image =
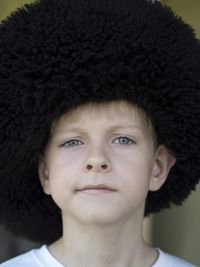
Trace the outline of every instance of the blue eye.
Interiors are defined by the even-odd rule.
[[[65,147],[72,147],[80,145],[84,144],[83,143],[82,141],[76,139],[72,139],[68,141],[67,141],[62,145]]]
[[[117,144],[126,145],[135,143],[134,142],[134,141],[127,137],[119,137],[115,139],[114,142],[117,141]]]

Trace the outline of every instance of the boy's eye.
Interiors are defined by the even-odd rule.
[[[72,139],[68,141],[67,141],[62,145],[66,147],[71,147],[81,145],[83,144],[83,142],[77,139]]]
[[[119,137],[114,140],[113,142],[115,142],[115,143],[124,145],[136,143],[134,141],[127,137],[122,136],[124,137]]]

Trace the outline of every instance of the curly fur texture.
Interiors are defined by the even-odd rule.
[[[62,233],[61,218],[60,211],[49,196],[44,194],[38,179],[36,154],[45,148],[51,122],[60,115],[71,108],[86,102],[116,99],[124,99],[136,103],[154,118],[158,137],[158,142],[164,145],[175,154],[177,161],[175,166],[171,171],[166,183],[158,192],[149,192],[146,208],[146,214],[159,211],[164,208],[170,207],[171,203],[179,205],[185,200],[198,182],[200,176],[200,44],[195,37],[192,28],[175,15],[171,10],[157,2],[153,4],[149,1],[138,0],[39,0],[18,10],[0,24],[0,187],[0,222],[16,234],[24,236],[33,240],[49,243],[60,237]]]

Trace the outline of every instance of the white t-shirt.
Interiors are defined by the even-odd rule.
[[[20,255],[1,264],[0,263],[0,267],[68,267],[70,266],[65,266],[62,264],[52,255],[48,249],[47,245],[43,245],[42,247],[38,249],[34,249],[24,254]],[[154,267],[198,267],[196,266],[191,264],[181,259],[163,252],[162,250],[158,249],[157,250],[159,254],[157,261],[151,266]]]

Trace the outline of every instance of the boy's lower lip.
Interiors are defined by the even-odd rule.
[[[77,191],[78,193],[95,196],[95,195],[99,195],[111,193],[115,192],[114,190],[108,189],[83,189],[85,190],[81,190]]]

